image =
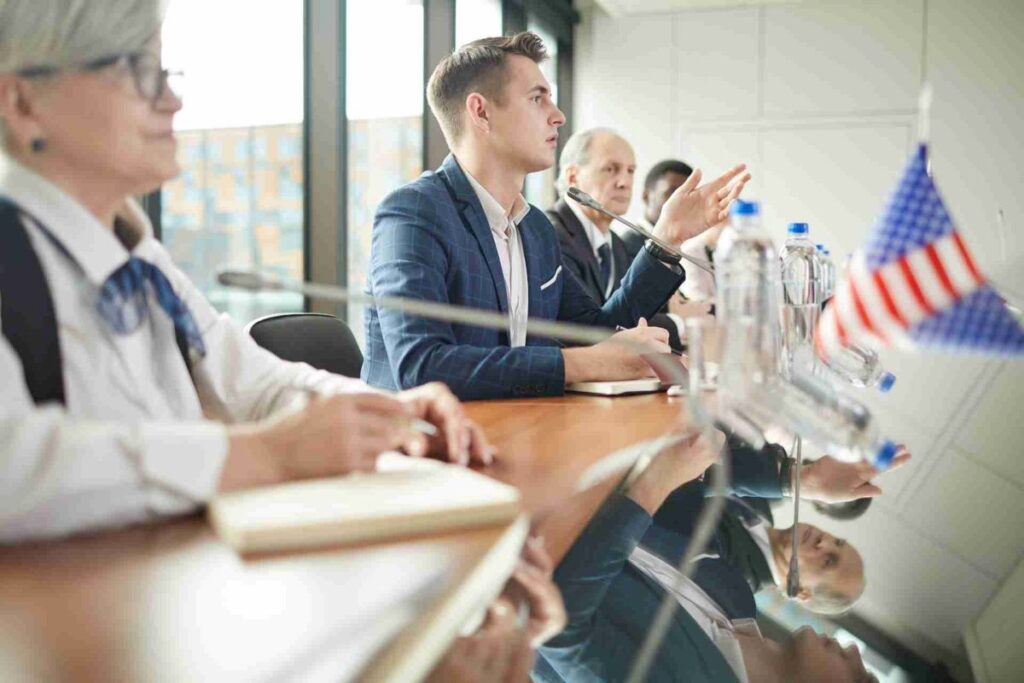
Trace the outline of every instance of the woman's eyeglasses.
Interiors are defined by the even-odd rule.
[[[168,88],[176,92],[180,90],[174,85],[184,76],[183,72],[164,69],[158,57],[148,52],[135,52],[125,54],[113,55],[70,67],[43,66],[26,68],[18,71],[18,75],[25,78],[40,78],[55,75],[69,68],[87,71],[98,71],[122,65],[126,65],[132,76],[138,94],[155,105]]]

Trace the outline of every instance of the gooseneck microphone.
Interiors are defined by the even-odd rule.
[[[576,187],[569,187],[567,193],[570,198],[582,205],[599,212],[621,223],[642,236],[673,256],[689,263],[713,275],[714,269],[711,263],[695,258],[683,253],[676,247],[660,239],[649,231],[625,218],[606,209],[588,194]]]
[[[802,440],[801,436],[795,436],[793,451],[794,464],[793,499],[794,510],[791,537],[791,553],[787,578],[786,592],[788,597],[793,598],[797,596],[800,584],[798,554],[798,528],[800,497],[800,489],[802,458]]]

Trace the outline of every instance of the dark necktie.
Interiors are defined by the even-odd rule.
[[[608,292],[609,281],[611,276],[611,257],[609,244],[607,242],[598,247],[597,251],[601,277],[601,282],[602,296]]]
[[[206,351],[204,342],[194,318],[186,305],[174,291],[169,281],[158,267],[139,258],[133,256],[107,279],[101,287],[97,307],[98,312],[116,334],[125,335],[134,332],[148,316],[148,310],[145,283],[149,283],[160,306],[173,322],[177,342],[185,357],[192,363],[205,356]]]

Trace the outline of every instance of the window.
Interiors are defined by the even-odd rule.
[[[346,99],[348,126],[348,171],[347,243],[348,286],[360,291],[365,288],[373,220],[377,207],[387,194],[418,176],[422,170],[422,129],[424,109],[424,16],[422,0],[350,0],[347,4]],[[357,340],[363,343],[363,306],[351,305],[348,310],[348,322]]]
[[[555,180],[557,176],[557,159],[555,166],[546,170],[528,175],[525,184],[524,195],[530,203],[544,209],[551,208],[557,199],[555,188]],[[543,41],[547,49],[548,57],[540,66],[542,73],[551,85],[552,91],[552,100],[558,103],[558,75],[557,71],[558,57],[558,43],[556,37],[545,29],[541,24],[531,20],[528,25],[528,30],[538,35]],[[564,127],[560,132],[560,136],[567,136],[568,131]]]
[[[181,174],[162,188],[160,225],[162,239],[173,258],[214,305],[243,323],[270,313],[303,309],[302,296],[283,292],[252,293],[221,288],[214,283],[217,270],[226,266],[250,268],[299,280],[304,279],[303,236],[304,15],[302,2],[253,3],[246,0],[177,0],[169,6],[163,32],[164,63],[186,72],[183,88],[184,109],[176,116]]]
[[[502,9],[500,0],[456,0],[456,24],[455,31],[457,47],[482,38],[502,35]]]

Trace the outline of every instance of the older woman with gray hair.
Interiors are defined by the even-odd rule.
[[[372,468],[378,452],[399,447],[418,455],[430,452],[465,462],[490,458],[491,447],[444,385],[429,385],[391,396],[373,391],[360,382],[280,360],[260,348],[229,318],[218,314],[169,258],[132,196],[150,192],[178,173],[173,120],[182,105],[161,62],[162,3],[157,0],[0,0],[0,330],[0,543],[138,522],[195,510],[219,491]],[[413,418],[427,419],[440,429],[433,439],[411,429]]]

